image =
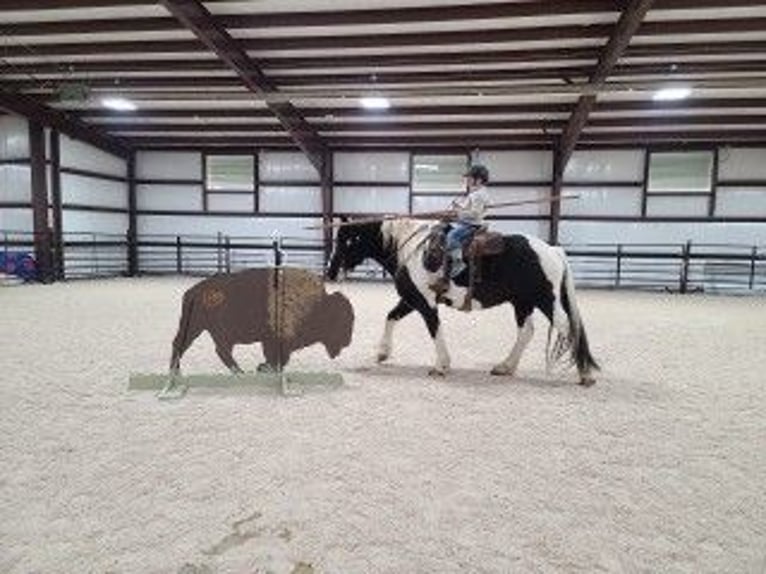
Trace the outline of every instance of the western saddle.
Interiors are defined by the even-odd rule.
[[[468,265],[469,279],[468,290],[461,310],[469,310],[475,286],[482,282],[481,265],[482,259],[486,256],[501,254],[504,248],[503,235],[499,233],[489,231],[486,225],[478,226],[464,243],[462,253],[464,262]],[[446,235],[450,228],[449,224],[442,224],[435,229],[429,238],[424,255],[424,265],[428,271],[435,272],[441,267],[444,258]],[[448,288],[432,286],[437,295],[439,301]]]

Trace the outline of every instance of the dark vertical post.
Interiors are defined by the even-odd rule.
[[[217,262],[217,267],[216,271],[218,274],[222,273],[223,267],[223,257],[222,246],[223,242],[222,233],[219,231],[217,234],[217,244],[216,248]]]
[[[254,195],[254,213],[258,213],[260,210],[260,175],[259,158],[260,156],[258,152],[253,153],[254,169],[254,179],[253,183]]]
[[[563,173],[564,167],[563,162],[561,145],[557,145],[553,152],[553,176],[550,196],[553,198],[561,195],[563,184]],[[560,216],[561,212],[561,203],[560,198],[556,199],[552,199],[550,207],[549,238],[549,244],[554,245],[558,244]]]
[[[137,228],[137,224],[136,156],[135,151],[131,150],[128,156],[127,160],[128,226],[127,236],[128,260],[128,276],[136,276],[138,272]]]
[[[48,283],[52,280],[51,267],[51,234],[49,229],[48,212],[48,201],[44,130],[43,125],[31,120],[28,122],[29,130],[30,160],[31,172],[31,193],[33,216],[34,248],[39,278],[43,283]]]
[[[615,287],[619,288],[621,284],[621,278],[622,256],[622,252],[623,248],[622,244],[618,244],[617,247],[616,275],[615,282]]]
[[[682,262],[679,283],[679,292],[683,294],[688,293],[688,278],[690,262],[691,247],[692,243],[691,241],[686,241],[688,242],[682,246]]]
[[[50,171],[51,177],[50,181],[53,224],[53,249],[54,255],[53,259],[54,275],[56,280],[64,280],[64,248],[63,235],[62,212],[61,177],[60,166],[60,136],[58,130],[51,130],[49,135],[50,163]]]
[[[708,216],[713,217],[716,211],[718,175],[719,165],[719,151],[716,146],[713,153],[713,163],[711,177],[711,184],[708,208]]]
[[[408,213],[411,215],[413,212],[413,191],[414,169],[414,153],[410,150],[409,157],[409,182],[408,205]]]
[[[201,169],[202,191],[202,208],[203,212],[208,212],[208,198],[207,187],[208,183],[207,178],[207,153],[203,151],[201,154]]]
[[[649,178],[651,155],[651,151],[648,147],[645,151],[644,160],[643,181],[641,203],[641,217],[645,218],[647,214],[648,193],[649,183]]]
[[[755,284],[755,278],[756,264],[758,252],[758,247],[753,245],[751,252],[750,268],[749,281],[749,289],[753,291]]]
[[[176,273],[181,274],[183,269],[182,266],[182,245],[180,236],[176,236]]]
[[[229,274],[231,273],[231,254],[230,237],[227,235],[225,238],[225,263],[226,273]]]
[[[333,203],[333,157],[331,152],[327,152],[323,154],[323,161],[322,168],[320,172],[322,200],[322,219],[324,224],[323,233],[324,267],[326,268],[331,258],[333,245],[333,230],[330,226],[333,220],[334,207]]]

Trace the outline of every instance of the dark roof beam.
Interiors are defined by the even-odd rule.
[[[257,63],[250,58],[240,46],[216,20],[199,0],[161,0],[161,2],[179,22],[194,33],[200,41],[212,51],[229,67],[236,72],[245,86],[255,94],[261,97],[267,97],[277,91],[272,81],[264,75]],[[281,102],[275,103],[267,101],[267,105],[297,145],[305,154],[320,174],[324,173],[324,164],[326,156],[326,146],[318,134],[289,102]]]

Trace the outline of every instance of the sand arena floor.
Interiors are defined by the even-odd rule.
[[[543,369],[544,321],[538,316],[537,333],[515,379],[489,377],[487,370],[507,353],[514,336],[510,307],[465,315],[446,310],[442,313],[455,372],[444,380],[425,376],[434,354],[420,318],[405,318],[396,334],[392,363],[376,367],[371,360],[387,309],[396,301],[392,288],[381,284],[341,285],[356,306],[355,341],[336,362],[348,382],[344,390],[289,399],[241,392],[192,393],[177,403],[158,402],[152,394],[126,391],[129,372],[165,370],[177,324],[181,294],[194,280],[170,278],[100,281],[0,289],[0,573],[336,573],[621,572],[758,573],[766,572],[766,299],[582,291],[580,300],[595,354],[605,368],[596,387],[585,389],[574,384],[577,377],[547,378]],[[223,371],[207,334],[185,356],[185,372]],[[313,348],[296,355],[291,368],[328,368],[323,349]],[[250,369],[261,359],[259,347],[237,347],[234,355]]]

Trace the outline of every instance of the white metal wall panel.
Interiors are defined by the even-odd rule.
[[[61,185],[62,203],[66,205],[68,203],[103,207],[128,208],[127,187],[126,183],[76,175],[67,173],[61,173]]]
[[[715,216],[734,217],[766,217],[766,185],[762,188],[752,188],[720,187],[717,190]]]
[[[535,200],[545,196],[550,191],[546,188],[517,188],[490,188],[490,196],[493,203],[516,201]],[[448,196],[413,196],[413,214],[449,209],[450,204],[454,197]],[[548,216],[548,203],[514,206],[490,210],[487,215],[511,215]]]
[[[249,213],[254,213],[254,195],[247,193],[236,194],[208,194],[207,201],[208,210],[212,212],[219,211],[225,211]]]
[[[719,171],[718,175],[720,180],[731,181],[753,179],[761,179],[766,180],[766,148],[721,148],[719,151]]]
[[[359,213],[407,213],[409,206],[409,187],[351,187],[335,186],[334,191],[334,211],[338,212]]]
[[[547,241],[548,231],[548,222],[535,220],[507,220],[505,221],[490,221],[491,229],[506,234],[523,234],[535,236]]]
[[[60,141],[60,158],[61,166],[88,170],[100,173],[124,177],[127,173],[127,165],[125,160],[101,150],[89,144],[72,139],[62,133]]]
[[[136,153],[136,175],[138,179],[175,179],[198,180],[202,178],[202,161],[200,152],[155,152],[147,151]]]
[[[413,214],[444,210],[448,209],[454,197],[446,196],[414,196],[412,199],[412,210]]]
[[[319,245],[323,244],[323,229],[305,229],[308,227],[314,227],[322,224],[322,218],[292,218],[282,217],[278,218],[266,217],[258,219],[256,223],[259,233],[264,236],[270,236],[277,231],[286,241],[294,241],[299,240],[307,243]]]
[[[647,216],[662,216],[703,217],[707,215],[709,207],[709,198],[702,196],[681,197],[679,196],[649,196],[647,203]]]
[[[560,225],[560,240],[562,244],[577,243],[684,243],[688,240],[703,243],[727,243],[766,244],[766,225],[753,223],[728,223],[711,222],[707,223],[689,222],[621,222],[586,221],[562,221]]]
[[[567,165],[564,176],[564,182],[596,182],[605,181],[638,182],[643,181],[644,160],[644,149],[635,150],[591,150],[575,151]]]
[[[104,213],[67,209],[62,210],[62,225],[64,233],[95,233],[123,235],[127,232],[128,224],[128,215],[120,213]]]
[[[317,213],[321,214],[322,208],[321,188],[317,187],[292,187],[268,186],[262,185],[259,189],[259,210],[263,212],[282,212]]]
[[[31,170],[29,165],[0,165],[0,201],[9,202],[31,202]]]
[[[562,200],[561,215],[608,215],[637,216],[641,214],[642,192],[642,187],[619,188],[611,187],[579,187],[575,188],[563,188],[563,194],[579,195],[578,199]]]
[[[28,124],[25,118],[13,115],[8,115],[0,117],[0,159],[22,159],[30,157],[29,137],[28,130]]]
[[[202,186],[191,186],[140,184],[136,186],[137,210],[169,210],[202,211]]]
[[[483,164],[490,170],[490,180],[495,181],[520,182],[524,181],[549,182],[552,178],[552,152],[544,151],[529,150],[531,151],[509,151],[481,152],[478,162]]]
[[[264,151],[259,153],[259,178],[261,182],[300,181],[320,181],[319,174],[305,155],[301,152]]]
[[[32,209],[19,209],[15,208],[11,209],[5,209],[0,209],[0,231],[13,231],[32,232],[33,228]]]
[[[234,237],[258,237],[264,239],[270,238],[273,232],[278,232],[285,236],[318,241],[322,241],[322,231],[303,229],[308,226],[321,224],[321,218],[279,218],[215,216],[181,216],[147,215],[138,218],[138,230],[139,236],[153,235],[177,235],[216,236],[218,232]]]
[[[335,152],[334,157],[334,178],[336,182],[352,181],[359,182],[400,182],[409,184],[410,176],[410,157],[408,152]]]
[[[522,201],[541,200],[546,198],[550,192],[549,187],[489,187],[490,200],[492,204],[504,203]],[[489,210],[489,214],[494,215],[549,215],[549,203],[545,202],[532,204],[511,206]]]

